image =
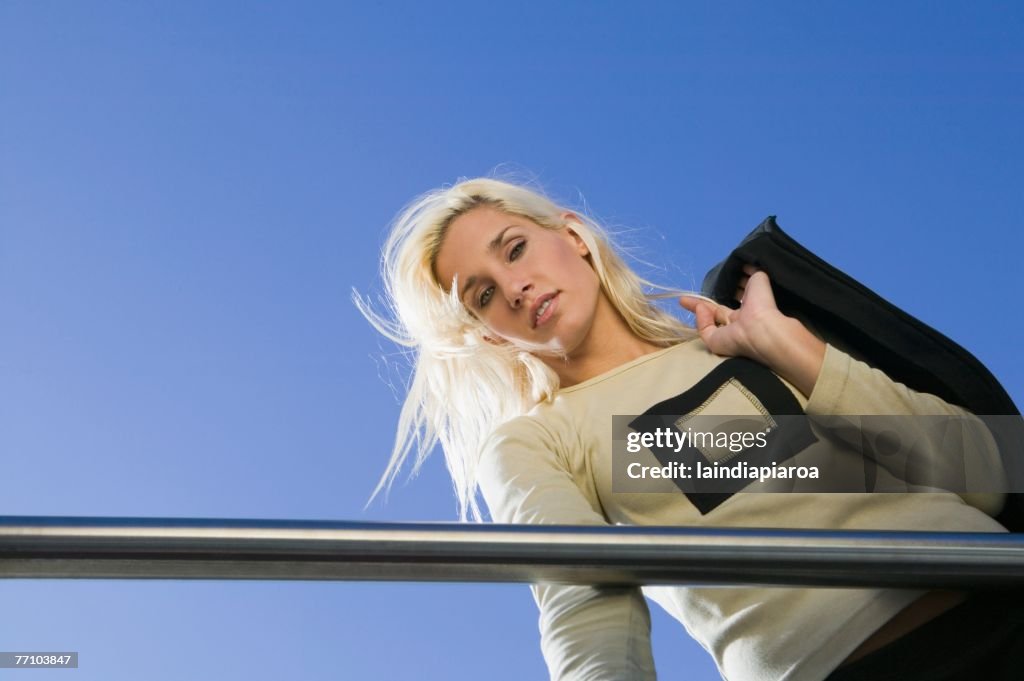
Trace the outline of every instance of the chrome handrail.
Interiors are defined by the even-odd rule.
[[[474,582],[538,582],[617,585],[662,584],[860,586],[935,588],[1024,586],[1024,534],[663,527],[585,526],[531,526],[484,524],[338,522],[322,521],[63,517],[0,517],[0,578],[240,579]]]

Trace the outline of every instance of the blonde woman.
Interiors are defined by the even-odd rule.
[[[935,396],[914,392],[824,342],[776,307],[767,273],[749,269],[737,295],[743,302],[736,311],[697,297],[682,297],[681,304],[695,314],[696,330],[651,303],[642,281],[615,252],[598,224],[529,188],[492,179],[473,179],[421,196],[398,216],[383,252],[383,274],[393,318],[380,317],[358,299],[361,309],[383,334],[414,350],[415,366],[392,457],[375,494],[389,485],[410,453],[419,463],[437,441],[442,445],[463,518],[482,519],[478,489],[495,523],[797,527],[1001,532],[1006,530],[990,516],[999,504],[972,506],[955,494],[733,494],[708,502],[687,494],[613,494],[611,487],[612,414],[640,414],[671,399],[705,413],[762,415],[776,410],[824,417],[847,414],[963,414]],[[871,589],[713,588],[675,587],[624,589],[541,585],[532,587],[540,612],[541,647],[553,679],[654,679],[646,594],[667,609],[713,656],[724,678],[799,681],[872,678],[909,654],[906,645],[939,646],[953,616],[959,632],[981,605],[959,593]],[[995,458],[992,441],[979,429],[965,447],[981,462]],[[826,435],[806,443],[807,455],[843,446]],[[1019,625],[993,645],[1023,650]],[[903,669],[897,678],[949,678],[918,664],[913,674]]]

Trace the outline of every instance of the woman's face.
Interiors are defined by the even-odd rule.
[[[526,218],[508,214],[489,206],[481,206],[468,211],[451,222],[434,264],[435,275],[447,291],[456,277],[462,303],[487,326],[491,335],[535,353],[571,355],[591,332],[600,294],[599,278],[587,260],[588,248],[571,228],[556,230],[547,229]],[[573,217],[567,212],[562,218]]]

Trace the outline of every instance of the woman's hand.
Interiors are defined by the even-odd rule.
[[[681,296],[680,304],[695,314],[697,330],[702,340],[713,353],[724,356],[743,356],[762,363],[790,382],[806,396],[810,396],[822,365],[825,351],[824,343],[808,331],[798,320],[785,316],[778,310],[767,274],[750,265],[744,265],[745,277],[741,279],[735,297],[742,303],[737,310],[693,296]]]
[[[681,305],[695,314],[697,329],[702,339],[711,351],[721,356],[744,356],[764,363],[756,341],[764,338],[764,327],[773,323],[775,316],[782,316],[776,305],[767,274],[745,264],[744,269],[746,276],[741,279],[735,295],[741,306],[735,310],[725,306],[695,297],[684,296],[679,299]]]

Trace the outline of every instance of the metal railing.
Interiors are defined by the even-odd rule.
[[[255,520],[29,517],[0,517],[0,578],[238,579],[490,582],[542,582],[621,585],[658,584],[862,586],[933,588],[1024,586],[1024,534],[1009,534],[654,527],[591,527]]]

